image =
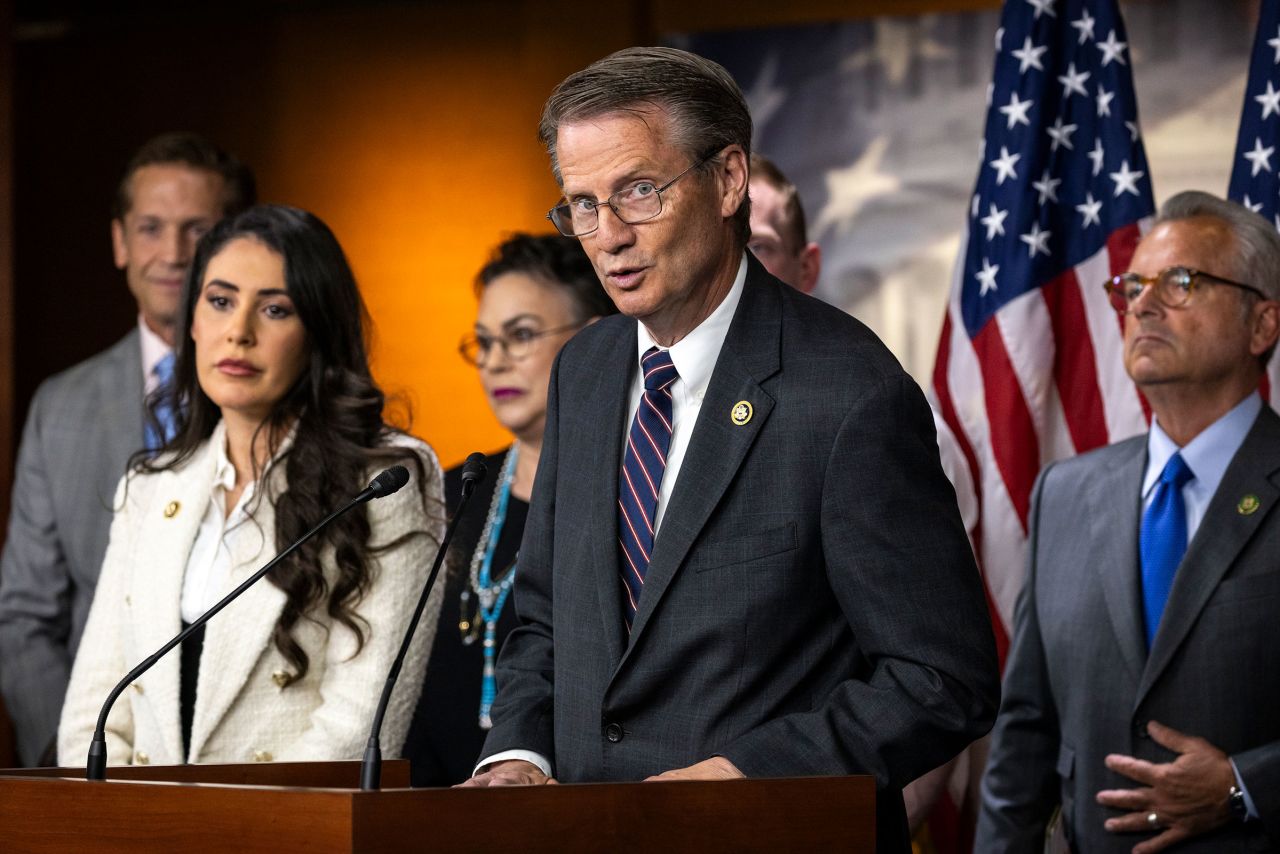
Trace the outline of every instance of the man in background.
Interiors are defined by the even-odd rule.
[[[1055,809],[1073,851],[1149,853],[1175,845],[1178,852],[1273,851],[1280,843],[1280,640],[1275,629],[1280,590],[1280,417],[1262,401],[1257,388],[1280,335],[1280,239],[1271,223],[1242,206],[1193,190],[1169,198],[1124,273],[1106,283],[1113,306],[1123,317],[1125,369],[1152,406],[1150,432],[1049,466],[1037,478],[1029,520],[1029,571],[1018,604],[1000,716],[993,732],[975,851],[1039,853]]]
[[[821,267],[821,251],[818,244],[808,239],[805,213],[796,187],[771,160],[758,153],[753,153],[750,160],[751,237],[747,247],[774,276],[803,293],[812,294],[817,284]]]
[[[18,452],[8,532],[0,564],[0,688],[17,733],[19,760],[28,765],[52,763],[56,730],[71,665],[91,602],[108,537],[114,492],[130,455],[142,447],[156,448],[166,439],[164,412],[153,423],[144,418],[144,397],[171,376],[173,347],[183,285],[199,238],[221,218],[253,204],[255,193],[253,174],[234,157],[194,133],[167,133],[147,141],[131,159],[118,186],[110,228],[115,266],[122,270],[138,309],[137,326],[113,346],[43,382],[32,399]]]

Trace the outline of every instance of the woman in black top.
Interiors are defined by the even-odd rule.
[[[403,753],[412,763],[412,783],[416,786],[450,786],[471,776],[489,726],[488,714],[496,689],[492,669],[503,640],[517,623],[510,589],[518,569],[517,555],[542,442],[551,367],[560,348],[577,330],[599,317],[616,312],[576,238],[517,234],[502,244],[477,278],[478,311],[473,333],[464,338],[459,349],[464,359],[476,366],[496,419],[516,437],[511,447],[488,457],[488,478],[478,486],[459,525],[448,555],[445,600],[423,690]],[[445,473],[446,506],[454,507],[461,493],[460,466]]]

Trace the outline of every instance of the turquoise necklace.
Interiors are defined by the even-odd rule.
[[[471,560],[469,584],[463,590],[460,597],[460,628],[464,645],[475,643],[480,622],[484,623],[482,680],[478,724],[485,731],[493,727],[490,713],[496,694],[495,664],[496,658],[496,629],[499,618],[510,593],[516,572],[515,560],[495,584],[492,573],[492,562],[505,520],[517,461],[517,447],[514,443],[509,451],[479,539]],[[473,589],[478,600],[478,605],[472,618],[468,618]]]

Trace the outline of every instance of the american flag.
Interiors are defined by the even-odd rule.
[[[1140,134],[1126,31],[1115,0],[1006,0],[995,40],[996,55],[978,177],[937,354],[931,391],[935,404],[958,439],[973,474],[981,509],[975,544],[987,586],[1002,661],[1007,647],[1015,601],[1024,577],[1027,519],[1033,481],[1044,464],[1142,432],[1148,423],[1144,404],[1123,368],[1121,322],[1103,293],[1102,282],[1125,268],[1154,211],[1150,172]]]
[[[1280,0],[1264,0],[1252,54],[1228,196],[1264,216],[1280,229],[1280,142]],[[1269,365],[1268,382],[1264,384],[1264,394],[1269,394],[1273,406],[1280,410],[1280,394],[1270,390],[1280,389],[1280,357],[1274,355]]]

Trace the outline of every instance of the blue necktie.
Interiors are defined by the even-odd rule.
[[[170,397],[167,394],[157,399],[153,412],[164,434],[158,432],[149,419],[145,424],[145,446],[147,450],[154,451],[160,448],[173,437],[176,429],[176,420]],[[172,383],[174,370],[175,355],[170,352],[157,362],[151,372],[157,380],[156,393],[165,392]]]
[[[1176,454],[1170,458],[1162,472],[1151,503],[1143,515],[1140,537],[1143,600],[1147,646],[1149,650],[1153,644],[1162,614],[1169,596],[1177,569],[1187,548],[1187,523],[1182,487],[1195,476],[1180,455]]]
[[[640,359],[645,388],[629,433],[620,482],[619,507],[619,540],[622,556],[621,569],[625,594],[623,606],[625,620],[629,632],[636,612],[652,550],[655,514],[671,438],[673,403],[670,386],[679,377],[668,351],[652,347]]]

